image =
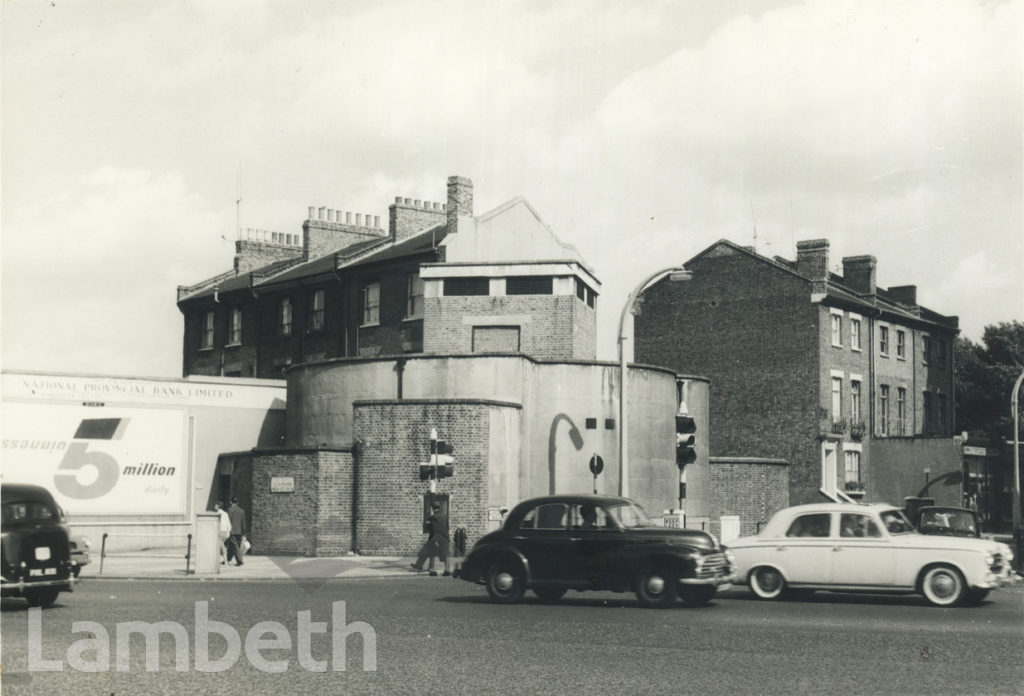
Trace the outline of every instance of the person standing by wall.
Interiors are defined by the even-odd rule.
[[[227,560],[230,562],[234,557],[236,566],[243,565],[242,537],[245,533],[246,528],[245,523],[246,519],[244,510],[239,506],[237,497],[232,497],[228,514],[231,526],[228,543]]]
[[[417,571],[422,571],[424,563],[429,558],[429,572],[433,577],[438,574],[434,569],[434,557],[438,557],[444,565],[444,576],[450,576],[449,557],[449,523],[448,516],[441,501],[435,500],[432,505],[431,512],[426,524],[428,539],[421,548],[416,561],[410,565]]]
[[[228,512],[224,510],[221,501],[215,502],[215,510],[218,514],[219,530],[219,550],[220,562],[223,566],[228,561],[227,550],[227,546],[231,531],[231,521]]]

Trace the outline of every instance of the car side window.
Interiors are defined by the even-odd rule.
[[[786,533],[787,537],[829,537],[831,513],[820,513],[818,514],[808,514],[797,517],[792,523]]]
[[[881,530],[871,517],[862,514],[848,513],[841,514],[840,525],[840,536],[846,538],[877,538],[882,537]]]
[[[539,506],[529,511],[524,517],[520,525],[520,529],[557,530],[564,530],[566,526],[568,506],[562,503],[552,503]]]
[[[578,504],[572,506],[572,529],[589,529],[606,530],[612,527],[608,519],[606,511],[601,506],[590,504]]]

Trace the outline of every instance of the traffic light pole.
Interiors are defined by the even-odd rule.
[[[627,297],[619,319],[617,336],[619,365],[619,463],[620,475],[619,494],[624,497],[629,497],[628,435],[627,420],[627,393],[628,373],[626,355],[624,343],[626,339],[624,335],[625,321],[627,313],[635,313],[635,300],[649,283],[668,275],[672,281],[689,279],[691,273],[681,266],[673,266],[653,273],[644,279]]]

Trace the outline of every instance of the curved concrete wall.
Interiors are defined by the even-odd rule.
[[[523,410],[517,469],[499,477],[504,494],[488,495],[489,504],[512,504],[524,498],[556,492],[592,492],[596,486],[588,465],[594,454],[602,457],[605,469],[595,482],[598,493],[616,494],[619,490],[618,435],[619,367],[613,362],[539,362],[521,355],[472,355],[342,360],[300,365],[288,371],[288,447],[346,447],[352,444],[352,405],[354,401],[390,399],[485,399],[520,404]],[[674,416],[677,408],[676,374],[661,368],[632,366],[629,371],[630,493],[654,514],[677,505],[678,470],[675,464]],[[692,381],[690,411],[701,410],[698,422],[707,433],[707,381]],[[707,437],[697,439],[703,447],[705,468]],[[510,500],[498,500],[502,495],[517,496]]]

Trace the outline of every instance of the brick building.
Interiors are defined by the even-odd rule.
[[[431,431],[455,447],[455,475],[432,483],[449,500],[451,524],[464,527],[471,542],[500,522],[499,509],[533,496],[559,492],[619,492],[621,471],[617,456],[620,365],[596,360],[596,327],[600,282],[576,249],[561,242],[525,199],[518,197],[479,215],[473,212],[473,183],[462,177],[448,177],[446,204],[400,198],[389,207],[388,230],[380,229],[378,217],[311,208],[301,236],[268,232],[239,239],[233,270],[178,291],[178,304],[185,320],[184,373],[286,377],[286,439],[281,447],[222,453],[216,468],[251,512],[254,544],[265,553],[331,555],[350,550],[373,554],[410,553],[421,543],[423,501],[429,483],[421,480],[419,464],[428,460]],[[682,408],[707,427],[707,379],[680,376],[672,369],[636,365],[627,369],[631,495],[656,515],[678,504],[679,472],[675,464],[675,415]],[[698,477],[688,485],[690,499],[707,498],[706,482]],[[604,473],[594,478],[588,464],[595,455],[604,459]],[[707,452],[702,442],[699,458],[706,466]]]
[[[958,332],[958,318],[944,316],[917,304],[915,285],[881,288],[876,286],[876,259],[871,256],[844,257],[842,275],[830,272],[828,240],[799,241],[796,261],[766,257],[723,239],[685,263],[694,275],[687,283],[660,283],[647,290],[635,326],[637,361],[705,374],[710,380],[710,459],[713,478],[717,464],[753,456],[789,461],[789,496],[791,505],[825,499],[865,498],[900,503],[923,487],[929,478],[960,469],[959,449],[953,439],[953,341]],[[959,504],[958,491],[948,490],[946,503]],[[736,477],[732,463],[725,477]]]

